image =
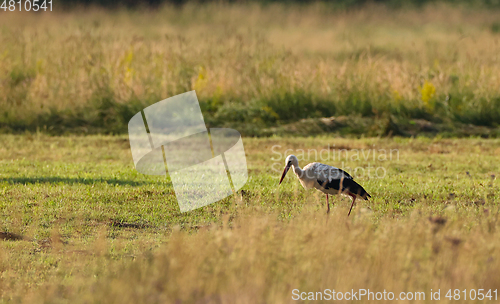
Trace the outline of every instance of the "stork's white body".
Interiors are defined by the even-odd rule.
[[[341,194],[338,190],[332,189],[325,189],[324,185],[329,183],[334,180],[351,179],[353,178],[350,175],[338,168],[324,164],[316,162],[307,165],[302,169],[298,166],[293,165],[294,172],[297,176],[302,186],[307,189],[315,188],[323,193],[332,195]],[[321,180],[324,183],[320,183]]]

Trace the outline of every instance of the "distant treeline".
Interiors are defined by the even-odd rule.
[[[357,7],[372,3],[383,4],[390,7],[421,6],[426,4],[439,2],[472,6],[493,7],[500,7],[500,0],[329,0],[321,0],[317,1],[305,0],[61,0],[59,3],[69,8],[74,5],[98,5],[108,7],[128,7],[149,6],[153,7],[165,4],[182,5],[188,3],[207,3],[211,2],[224,3],[249,3],[253,2],[265,4],[277,3],[294,4],[306,4],[314,2],[320,2],[329,4],[335,7],[344,8]]]

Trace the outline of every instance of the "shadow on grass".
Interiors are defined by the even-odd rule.
[[[101,183],[106,183],[112,185],[127,185],[135,187],[146,185],[154,184],[154,182],[136,181],[115,179],[95,178],[68,178],[60,177],[46,176],[44,177],[20,177],[4,178],[0,178],[0,183],[5,182],[12,184],[40,184],[44,183],[53,184],[82,184],[89,185]]]

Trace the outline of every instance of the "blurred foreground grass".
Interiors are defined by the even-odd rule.
[[[94,136],[51,137],[40,134],[20,136],[0,135],[0,237],[11,238],[10,232],[25,239],[0,241],[0,293],[2,302],[22,303],[292,303],[292,289],[317,292],[329,289],[344,292],[360,288],[376,291],[409,292],[425,292],[428,302],[430,289],[441,289],[441,300],[448,289],[497,289],[500,285],[500,265],[499,164],[500,142],[496,140],[470,139],[384,139],[372,138],[353,140],[323,137],[244,139],[250,177],[242,193],[193,212],[180,214],[169,178],[140,175],[134,169],[126,137]],[[348,218],[349,199],[337,197],[331,213],[327,217],[324,196],[315,190],[305,191],[291,173],[281,186],[277,185],[285,154],[299,155],[302,165],[317,160],[344,168],[354,175],[373,197],[370,201],[360,201]]]
[[[0,128],[5,131],[41,130],[51,133],[124,133],[130,117],[147,105],[183,92],[196,89],[208,126],[233,126],[247,135],[269,135],[275,133],[275,128],[305,118],[347,116],[354,119],[367,118],[369,127],[343,128],[341,133],[380,135],[387,132],[387,122],[409,126],[417,119],[446,126],[447,131],[474,125],[497,129],[500,118],[500,36],[497,29],[500,11],[494,10],[464,8],[430,4],[418,9],[388,9],[379,5],[343,11],[321,4],[302,5],[204,4],[188,4],[179,8],[168,6],[149,11],[87,9],[83,11],[53,12],[41,14],[0,13]],[[498,132],[489,133],[484,130],[476,133],[496,137]],[[292,126],[280,133],[294,133]]]

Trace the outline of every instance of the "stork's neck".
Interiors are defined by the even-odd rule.
[[[293,168],[294,172],[299,178],[303,176],[303,171],[299,166],[298,164],[294,165],[296,164],[293,164]]]

